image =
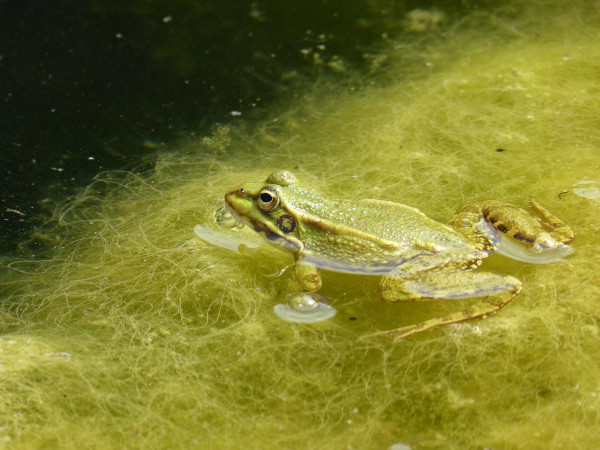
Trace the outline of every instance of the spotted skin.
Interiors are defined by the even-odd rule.
[[[451,314],[431,319],[419,324],[375,333],[365,337],[393,336],[395,340],[435,327],[480,317],[497,311],[507,305],[521,290],[521,283],[515,277],[477,270],[483,259],[496,251],[503,236],[536,253],[569,247],[568,243],[574,238],[573,230],[532,199],[529,210],[498,201],[488,201],[469,204],[458,210],[447,224],[438,223],[414,208],[394,202],[369,199],[361,200],[347,200],[331,199],[298,183],[294,175],[287,171],[278,171],[271,174],[264,183],[249,183],[231,190],[225,196],[226,203],[233,215],[294,255],[296,263],[294,273],[296,289],[302,292],[314,292],[321,287],[320,268],[347,272],[383,275],[379,287],[380,296],[387,302],[423,301],[474,298],[478,299],[473,305]]]

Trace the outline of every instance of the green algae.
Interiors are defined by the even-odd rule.
[[[3,259],[0,277],[3,334],[0,341],[0,441],[9,448],[387,448],[396,442],[419,448],[596,448],[600,443],[600,352],[598,331],[600,287],[597,273],[600,202],[573,194],[570,189],[582,179],[600,182],[598,155],[600,151],[600,47],[596,41],[599,9],[584,2],[512,7],[494,14],[474,14],[445,26],[443,34],[417,35],[414,44],[391,42],[373,52],[373,73],[340,87],[324,79],[289,106],[275,108],[269,121],[216,126],[213,135],[188,141],[158,155],[151,170],[103,173],[78,196],[57,209],[54,217],[23,250],[25,257]],[[331,196],[393,200],[415,206],[441,221],[466,202],[493,198],[524,205],[533,196],[576,230],[575,254],[562,264],[535,266],[496,256],[485,262],[487,269],[510,273],[523,281],[525,291],[497,315],[413,336],[394,345],[387,340],[356,341],[361,334],[413,323],[457,308],[457,303],[389,305],[376,298],[376,278],[324,272],[322,292],[338,310],[336,318],[323,323],[304,325],[281,322],[273,312],[279,280],[272,276],[292,261],[289,256],[267,246],[236,253],[211,246],[194,237],[194,224],[209,224],[226,190],[242,182],[261,180],[280,167],[293,170],[300,180]],[[43,240],[51,244],[43,253],[34,249]]]

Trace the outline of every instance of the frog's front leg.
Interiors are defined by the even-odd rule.
[[[568,244],[576,236],[571,228],[532,199],[530,208],[531,212],[523,208],[497,201],[487,201],[470,204],[458,210],[448,224],[464,235],[478,248],[491,252],[497,250],[501,253],[514,259],[535,263],[545,263],[558,261],[574,251]]]
[[[393,302],[400,301],[421,301],[442,300],[477,297],[482,297],[478,302],[460,311],[442,317],[434,318],[418,324],[372,334],[364,337],[370,337],[388,335],[394,335],[396,341],[404,337],[421,332],[430,328],[462,321],[490,314],[506,306],[521,290],[521,283],[514,277],[500,275],[488,272],[477,272],[472,269],[478,266],[478,261],[452,262],[431,268],[425,268],[429,263],[429,257],[420,257],[412,260],[407,264],[400,266],[382,279],[380,285],[380,293],[384,300]]]
[[[291,276],[286,277],[280,287],[280,294],[288,295],[292,295],[292,293],[300,293],[298,294],[308,293],[311,295],[317,291],[322,287],[322,283],[320,273],[320,269],[314,265],[303,262],[302,258],[296,258],[292,270]]]
[[[311,264],[305,263],[300,260],[296,260],[294,267],[294,276],[299,286],[301,291],[314,292],[321,288],[322,284],[319,268]]]
[[[294,268],[294,275],[293,279],[287,286],[286,290],[291,293],[286,294],[286,304],[277,304],[274,308],[276,314],[283,319],[292,322],[302,322],[306,323],[323,321],[333,317],[336,313],[336,309],[327,304],[327,299],[316,292],[322,285],[319,269],[315,266],[304,262],[300,259],[297,259]]]

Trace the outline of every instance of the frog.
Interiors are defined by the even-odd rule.
[[[455,312],[415,324],[372,333],[361,338],[391,336],[394,342],[429,329],[487,316],[504,308],[522,289],[522,283],[515,277],[478,269],[485,258],[502,249],[507,249],[505,255],[528,262],[541,263],[560,261],[574,251],[569,244],[575,237],[574,231],[535,200],[526,208],[495,200],[473,202],[461,207],[445,224],[432,219],[416,208],[388,200],[366,199],[355,200],[330,198],[299,182],[291,171],[279,170],[270,174],[264,182],[242,184],[225,193],[225,204],[234,218],[262,235],[270,242],[291,253],[294,257],[293,276],[298,294],[313,295],[322,287],[320,269],[380,276],[379,297],[388,302],[441,301],[457,299],[476,299],[473,304]]]

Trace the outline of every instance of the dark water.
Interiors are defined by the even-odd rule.
[[[0,125],[0,252],[10,252],[31,233],[33,227],[47,218],[57,201],[61,201],[79,187],[87,185],[95,174],[104,170],[134,167],[145,156],[160,150],[160,146],[195,133],[202,134],[216,122],[238,121],[237,110],[244,118],[261,112],[264,106],[296,94],[323,73],[335,76],[365,67],[367,48],[402,30],[395,17],[416,7],[427,8],[436,2],[423,2],[312,0],[299,2],[194,0],[121,2],[105,0],[43,2],[0,0]],[[458,12],[475,5],[462,3],[444,10]]]

